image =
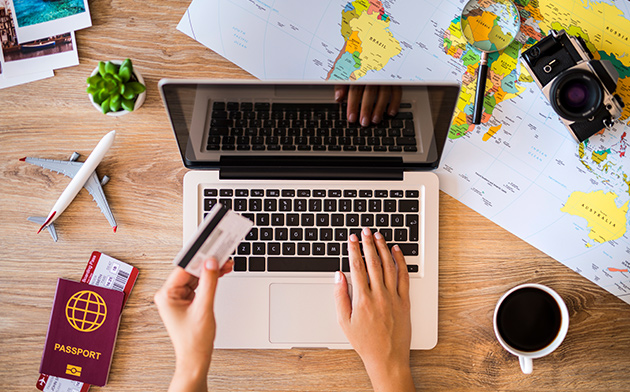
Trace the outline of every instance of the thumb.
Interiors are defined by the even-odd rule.
[[[335,298],[337,318],[338,323],[344,328],[347,323],[350,319],[352,309],[351,308],[351,303],[348,291],[347,281],[344,274],[340,271],[335,271]]]
[[[214,258],[210,258],[203,263],[203,267],[199,279],[199,283],[196,291],[195,302],[204,309],[213,309],[214,298],[216,290],[219,274],[218,261]]]

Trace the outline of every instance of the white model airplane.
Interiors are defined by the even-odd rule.
[[[77,160],[80,155],[75,151],[67,161],[26,157],[19,160],[22,161],[43,167],[43,168],[63,174],[72,179],[53,207],[48,217],[29,217],[28,220],[42,225],[37,233],[46,227],[55,242],[58,238],[53,223],[53,222],[65,209],[78,193],[82,187],[86,188],[93,198],[116,233],[117,225],[104,194],[102,187],[109,181],[109,177],[105,176],[99,180],[95,170],[112,143],[116,132],[112,131],[103,137],[85,162],[78,162]]]

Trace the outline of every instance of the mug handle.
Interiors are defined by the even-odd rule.
[[[519,361],[521,369],[524,374],[531,374],[533,369],[533,362],[531,358],[527,357],[519,356]]]

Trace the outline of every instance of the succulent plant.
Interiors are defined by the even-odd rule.
[[[135,102],[139,94],[147,90],[142,83],[138,82],[134,75],[131,60],[125,59],[119,66],[110,61],[106,62],[99,62],[97,73],[87,79],[88,86],[87,91],[92,97],[93,101],[100,106],[103,113],[116,112],[122,109],[129,111],[133,111]]]

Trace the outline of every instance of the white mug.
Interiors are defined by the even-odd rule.
[[[533,359],[542,357],[547,355],[554,351],[563,341],[567,333],[569,325],[569,317],[568,310],[565,303],[557,292],[546,286],[532,283],[520,285],[513,288],[504,294],[497,303],[494,313],[493,323],[495,334],[500,344],[509,352],[518,357],[521,368],[524,374],[531,374],[533,367]],[[533,288],[543,291],[551,296],[558,307],[560,315],[560,324],[556,335],[551,342],[547,344],[543,347],[534,351],[527,351],[523,349],[517,349],[506,342],[499,329],[498,325],[497,316],[500,308],[508,296],[519,290],[526,288]],[[527,317],[526,310],[522,309],[525,313],[521,313],[520,317]]]

